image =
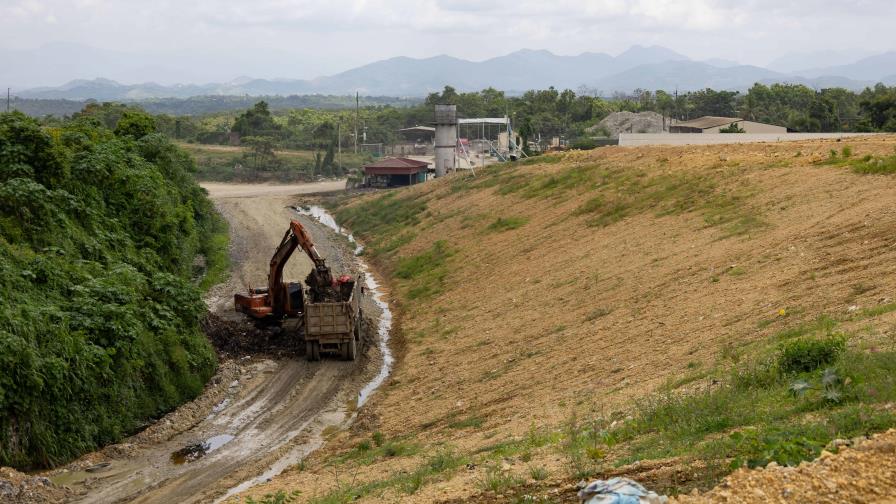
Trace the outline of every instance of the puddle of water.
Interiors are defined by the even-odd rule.
[[[234,439],[234,435],[224,434],[220,434],[212,437],[202,442],[186,446],[172,453],[170,458],[173,464],[179,465],[192,462],[201,458],[218,449]]]
[[[369,399],[370,395],[378,389],[389,375],[394,362],[394,358],[388,345],[392,323],[392,313],[387,303],[383,298],[383,294],[379,289],[379,285],[371,273],[367,264],[362,258],[356,257],[359,267],[365,275],[366,288],[372,293],[372,299],[382,312],[378,326],[379,348],[383,357],[383,363],[377,375],[361,389],[356,406],[361,407]],[[348,238],[350,242],[356,245],[356,256],[363,250],[363,246],[357,243],[351,233],[337,223],[334,217],[325,209],[319,206],[313,205],[300,208],[292,207],[297,213],[315,218],[323,225]]]
[[[66,471],[68,472],[63,472],[47,477],[54,484],[58,486],[73,486],[83,482],[94,475],[85,471]]]

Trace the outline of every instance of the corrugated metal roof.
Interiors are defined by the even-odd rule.
[[[701,129],[707,129],[722,126],[726,126],[735,122],[744,121],[740,118],[709,116],[704,116],[699,118],[688,121],[675,123],[671,126],[676,127],[689,127]]]
[[[426,170],[430,163],[406,158],[386,158],[379,161],[363,166],[364,174],[371,175],[410,175]]]
[[[385,158],[379,161],[370,164],[364,165],[364,168],[424,168],[428,166],[429,162],[415,160],[407,158],[396,157],[394,158]]]

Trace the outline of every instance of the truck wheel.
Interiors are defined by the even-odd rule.
[[[306,357],[308,361],[316,361],[320,360],[319,343],[314,341],[306,341]]]
[[[346,356],[347,360],[354,361],[356,356],[357,345],[356,340],[353,336],[348,343],[345,344],[347,348]]]

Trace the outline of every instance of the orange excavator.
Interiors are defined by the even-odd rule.
[[[360,282],[347,274],[334,278],[323,257],[319,254],[307,232],[299,221],[293,220],[271,259],[267,288],[249,288],[247,294],[239,293],[234,294],[235,310],[265,323],[277,324],[287,319],[296,319],[300,321],[299,331],[303,333],[309,360],[319,360],[321,351],[337,351],[343,358],[354,360],[357,347],[360,343],[361,329],[360,294],[355,294]],[[305,281],[307,292],[299,282],[283,282],[283,269],[294,252],[300,246],[314,264]]]

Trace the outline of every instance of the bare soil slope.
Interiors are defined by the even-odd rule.
[[[692,147],[610,148],[545,157],[516,166],[484,169],[478,176],[457,175],[397,192],[375,204],[352,203],[338,214],[369,244],[368,253],[381,269],[393,273],[395,298],[400,307],[401,359],[388,386],[371,403],[360,426],[337,437],[301,471],[292,471],[251,492],[254,496],[277,490],[300,490],[303,500],[363,498],[375,501],[511,500],[509,487],[545,489],[546,500],[570,500],[568,485],[578,477],[563,453],[563,426],[587,418],[624,420],[638,402],[660,391],[706,389],[717,384],[719,366],[729,366],[779,332],[825,315],[837,317],[888,306],[896,296],[896,176],[854,174],[848,162],[826,163],[832,149],[841,152],[843,142],[813,142]],[[686,461],[671,459],[625,466],[633,461],[596,451],[592,458],[608,460],[589,475],[626,474],[671,488],[693,477]],[[889,309],[880,309],[853,323],[849,347],[893,350],[896,319]],[[894,155],[895,137],[850,140],[851,158]]]

